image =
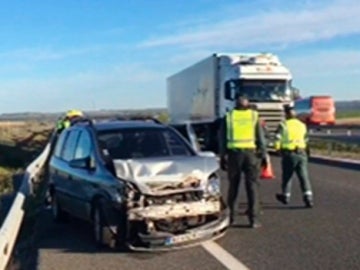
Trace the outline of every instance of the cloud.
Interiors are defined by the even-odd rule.
[[[304,2],[295,9],[287,7],[269,10],[262,9],[261,11],[256,12],[249,10],[249,15],[245,15],[241,18],[223,14],[222,18],[229,18],[216,22],[193,25],[191,29],[179,28],[172,34],[160,36],[146,40],[139,44],[140,47],[177,46],[188,48],[213,48],[220,47],[225,49],[234,48],[241,48],[253,46],[285,46],[289,44],[311,42],[330,39],[337,37],[360,33],[360,6],[358,0],[337,0],[335,1],[321,2],[321,5],[308,2]],[[233,10],[240,8],[237,5]]]
[[[338,76],[349,76],[357,74],[360,74],[359,70],[360,68],[360,50],[356,51],[356,50],[343,51],[341,50],[325,50],[323,51],[299,55],[297,56],[285,57],[282,59],[285,65],[289,66],[293,73],[295,78],[320,77],[329,76],[330,80]]]

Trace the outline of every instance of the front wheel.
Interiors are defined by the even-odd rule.
[[[93,213],[93,235],[95,243],[98,247],[102,247],[104,244],[104,228],[103,211],[102,211],[100,202],[99,202],[94,206]]]
[[[104,199],[100,199],[94,204],[93,211],[92,219],[93,227],[93,236],[96,246],[100,248],[107,246],[112,248],[115,247],[116,243],[116,229],[114,230],[111,225],[107,224],[109,220],[106,219],[106,215],[104,210],[105,206],[105,201]]]

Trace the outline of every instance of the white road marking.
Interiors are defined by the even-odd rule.
[[[202,247],[221,263],[228,269],[231,270],[249,270],[249,268],[247,267],[224,249],[213,241],[208,241],[204,243],[203,242]]]

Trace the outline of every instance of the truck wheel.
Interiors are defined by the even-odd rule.
[[[57,197],[55,193],[54,192],[51,201],[51,205],[53,220],[57,222],[60,222],[66,220],[67,216],[68,216],[67,212],[66,212],[62,210],[60,205],[57,199]]]

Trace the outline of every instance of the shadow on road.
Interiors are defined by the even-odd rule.
[[[92,254],[96,256],[103,254],[112,254],[120,256],[132,257],[138,260],[149,260],[166,254],[167,252],[136,252],[128,250],[124,251],[117,248],[101,247],[102,248],[97,247],[93,241],[91,224],[75,218],[70,217],[65,221],[58,223],[52,220],[50,209],[43,209],[39,214],[36,227],[36,234],[26,257],[18,259],[22,269],[26,269],[33,270],[37,269],[40,262],[40,256],[42,250],[63,254],[63,253],[76,255],[77,254]]]

